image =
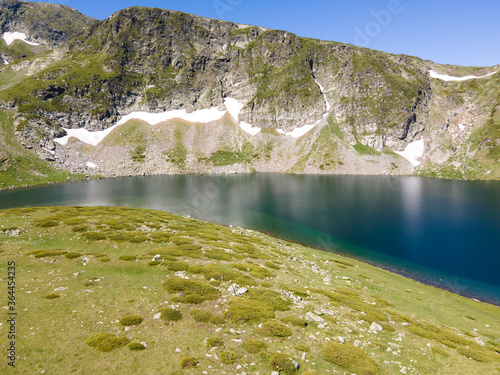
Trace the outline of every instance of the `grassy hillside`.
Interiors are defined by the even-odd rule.
[[[0,111],[0,189],[30,185],[35,185],[83,178],[85,175],[72,174],[66,171],[57,169],[52,166],[50,162],[43,160],[34,152],[23,147],[14,135],[15,126],[13,116],[9,113]]]
[[[222,374],[268,374],[272,372],[308,374],[494,374],[500,372],[500,309],[421,284],[353,260],[290,243],[255,232],[237,228],[228,228],[151,210],[95,207],[55,207],[0,210],[0,280],[7,297],[7,262],[16,263],[17,373],[76,374],[102,373],[181,374],[185,373]],[[7,310],[3,310],[0,342],[3,352],[7,351]],[[12,373],[4,357],[0,362],[0,373]],[[301,364],[298,373],[289,357]],[[230,290],[244,288],[238,297]]]

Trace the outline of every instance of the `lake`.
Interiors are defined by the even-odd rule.
[[[259,230],[289,240],[351,256],[429,284],[500,305],[500,181],[459,181],[409,177],[373,176],[332,176],[265,174],[221,176],[151,176],[82,181],[0,192],[0,209],[16,207],[60,205],[96,205],[141,207],[166,211],[207,221]]]

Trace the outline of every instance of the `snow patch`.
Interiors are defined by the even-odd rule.
[[[327,111],[329,111],[331,109],[331,105],[326,95],[326,93],[324,87],[314,78],[315,81],[319,87],[324,97],[325,102],[327,107]]]
[[[161,113],[133,112],[123,117],[113,126],[105,130],[92,132],[85,129],[65,129],[67,133],[67,136],[53,140],[62,145],[66,145],[70,137],[74,137],[85,143],[95,146],[99,143],[112,131],[117,127],[132,119],[136,119],[144,121],[151,125],[155,125],[176,118],[183,119],[190,122],[206,123],[218,120],[227,112],[225,111],[219,111],[216,107],[209,109],[198,110],[188,114],[185,109],[179,110],[174,110]]]
[[[11,45],[15,40],[20,40],[30,45],[39,45],[41,44],[37,43],[26,41],[27,37],[25,33],[17,32],[5,32],[3,35],[3,39],[4,39],[7,45]]]
[[[317,123],[314,125],[305,125],[299,128],[295,128],[293,131],[289,132],[286,133],[286,135],[290,136],[293,138],[300,138],[314,128],[317,124]]]
[[[97,167],[97,165],[95,163],[91,162],[87,162],[86,165],[87,167],[92,169]]]
[[[418,160],[424,155],[424,139],[413,142],[409,143],[405,148],[405,150],[401,152],[395,152],[407,160],[415,167],[419,166],[422,163]]]
[[[461,77],[452,76],[439,73],[433,70],[430,70],[430,77],[433,78],[445,81],[465,81],[475,79],[479,79],[488,77],[493,75],[497,73],[498,72],[494,72],[483,76],[473,76],[473,75]]]
[[[254,126],[250,124],[245,122],[240,122],[239,125],[242,130],[249,134],[253,136],[261,132],[262,129],[259,127],[252,127]]]
[[[239,114],[243,108],[245,104],[240,102],[233,98],[225,98],[224,103],[227,109],[227,110],[243,131],[253,136],[261,132],[261,127],[254,127],[250,124],[245,122],[239,122]]]

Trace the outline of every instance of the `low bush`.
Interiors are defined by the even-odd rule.
[[[46,295],[43,297],[46,299],[53,299],[60,298],[60,295],[55,293],[51,293]]]
[[[297,350],[301,352],[308,352],[310,351],[310,347],[308,345],[301,343],[297,344],[296,344],[294,348]]]
[[[498,353],[481,349],[477,349],[464,347],[460,347],[455,350],[461,354],[476,361],[481,362],[500,362],[500,356]]]
[[[351,372],[361,375],[372,375],[378,373],[378,369],[374,361],[361,349],[349,344],[343,344],[330,342],[323,347],[322,353],[326,361],[330,362]]]
[[[283,374],[287,375],[291,375],[297,372],[295,367],[288,356],[282,353],[274,353],[269,357],[269,362],[272,368]]]
[[[139,316],[135,315],[129,315],[124,317],[119,320],[120,324],[124,325],[125,326],[133,326],[141,324],[143,320],[143,318]]]
[[[292,336],[292,331],[287,326],[275,320],[269,320],[264,322],[261,328],[257,330],[258,333],[267,337],[278,337],[282,338]]]
[[[70,259],[75,259],[80,257],[84,255],[83,254],[75,252],[69,252],[69,253],[64,254],[65,258]]]
[[[41,219],[36,219],[34,222],[35,226],[45,228],[58,226],[59,225],[59,221],[54,219],[48,218],[39,218]]]
[[[120,255],[118,259],[125,261],[133,261],[137,259],[138,258],[134,255]]]
[[[180,293],[175,300],[179,302],[192,303],[200,303],[206,300],[216,300],[219,296],[219,291],[210,285],[202,282],[193,280],[176,277],[173,277],[166,280],[163,285],[165,290],[170,293]]]
[[[274,318],[275,314],[267,304],[247,298],[238,297],[229,301],[229,305],[228,309],[224,314],[224,318],[234,322],[240,322],[257,323],[269,318]]]
[[[166,321],[178,321],[182,319],[182,314],[180,311],[170,308],[163,308],[158,311],[161,313],[160,318],[161,320]]]
[[[280,267],[277,265],[271,262],[268,261],[264,263],[265,266],[272,269],[276,270],[280,270]]]
[[[250,289],[248,294],[248,298],[257,302],[260,302],[268,305],[271,310],[285,311],[290,310],[291,305],[292,305],[290,301],[281,296],[281,294],[275,291],[269,289],[259,288]]]
[[[191,315],[196,322],[201,322],[205,323],[210,321],[213,315],[211,313],[197,309],[192,309],[189,314]]]
[[[175,272],[180,271],[187,271],[189,267],[189,264],[184,262],[178,261],[166,261],[162,263],[167,267],[167,269]]]
[[[196,367],[198,363],[198,362],[195,358],[188,356],[190,357],[185,357],[181,360],[180,365],[183,368],[187,368]]]
[[[431,349],[434,353],[448,357],[450,356],[450,353],[443,348],[433,345],[432,344]]]
[[[251,286],[257,285],[254,279],[244,274],[229,267],[223,265],[217,264],[209,264],[202,267],[201,272],[207,279],[212,279],[227,281],[231,281],[240,285]]]
[[[319,375],[319,373],[315,370],[308,370],[304,372],[303,371],[302,375]]]
[[[127,345],[129,349],[133,351],[137,351],[146,349],[146,347],[142,344],[138,342],[132,342]]]
[[[109,262],[112,260],[108,257],[104,256],[105,257],[100,257],[99,260],[101,262]]]
[[[84,238],[90,241],[97,241],[104,240],[107,238],[106,234],[99,232],[85,232],[83,235]]]
[[[219,356],[222,363],[226,364],[227,365],[231,365],[235,363],[239,358],[238,354],[235,353],[231,351],[223,351]]]
[[[127,345],[130,341],[125,337],[121,336],[117,336],[110,333],[96,333],[88,338],[85,342],[88,346],[94,347],[99,350],[105,352],[109,352],[114,349]]]
[[[150,261],[147,263],[149,267],[150,266],[156,266],[162,263],[162,261],[158,261],[160,260],[156,261]]]
[[[259,352],[267,349],[268,345],[264,342],[260,340],[256,339],[247,339],[249,340],[245,340],[242,344],[243,349],[252,354],[255,354]]]
[[[303,327],[307,326],[307,322],[303,319],[296,316],[287,316],[281,319],[283,322],[291,324],[295,326]]]
[[[218,337],[211,337],[207,338],[207,346],[210,348],[216,347],[220,347],[224,346],[224,342],[222,338]]]

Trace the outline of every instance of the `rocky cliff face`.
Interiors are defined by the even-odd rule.
[[[0,31],[2,35],[9,32],[24,33],[31,42],[39,45],[30,45],[21,41],[15,42],[10,46],[6,44],[3,40],[0,40],[0,56],[4,63],[10,63],[18,59],[28,57],[54,47],[62,45],[70,38],[78,34],[97,21],[69,7],[58,4],[36,3],[14,0],[4,0],[0,2]]]
[[[469,170],[461,167],[480,155],[481,174],[492,173],[497,176],[495,166],[498,143],[495,105],[498,101],[498,92],[479,85],[470,88],[458,87],[453,83],[443,83],[430,77],[428,70],[436,68],[433,63],[409,56],[389,54],[342,44],[298,37],[291,33],[209,19],[173,11],[147,8],[129,8],[112,15],[102,22],[79,21],[74,28],[90,25],[82,34],[70,39],[48,55],[38,56],[9,68],[17,72],[17,78],[0,90],[0,99],[5,109],[17,111],[17,134],[23,144],[50,158],[55,154],[66,160],[59,165],[76,169],[69,159],[78,157],[64,146],[58,146],[51,140],[66,134],[65,129],[83,128],[92,131],[103,130],[115,124],[122,116],[134,111],[157,112],[185,109],[189,112],[215,107],[223,110],[225,98],[234,98],[244,104],[238,119],[262,128],[268,133],[254,137],[242,133],[248,144],[258,151],[248,155],[242,148],[245,143],[237,138],[219,148],[221,152],[243,155],[245,164],[235,169],[327,173],[412,173],[414,169],[392,151],[403,151],[409,143],[425,138],[427,162],[421,173],[447,176],[433,164],[449,166],[455,163],[465,178]],[[211,157],[217,150],[199,150],[184,142],[188,163],[194,171],[208,171],[213,164],[198,169],[199,162]],[[440,135],[444,124],[463,121],[469,120],[468,132],[445,143]],[[297,141],[278,134],[315,124],[315,129]],[[125,173],[150,173],[136,160],[126,158],[130,164]],[[162,166],[157,154],[157,173],[182,172],[175,163]],[[146,161],[149,150],[158,150],[153,141],[144,143]],[[77,154],[87,157],[95,154],[96,150]],[[496,87],[498,75],[487,80]],[[450,96],[456,97],[455,102],[449,104]],[[171,145],[164,144],[167,154]],[[235,165],[244,160],[235,158]],[[444,71],[451,67],[439,67]]]

